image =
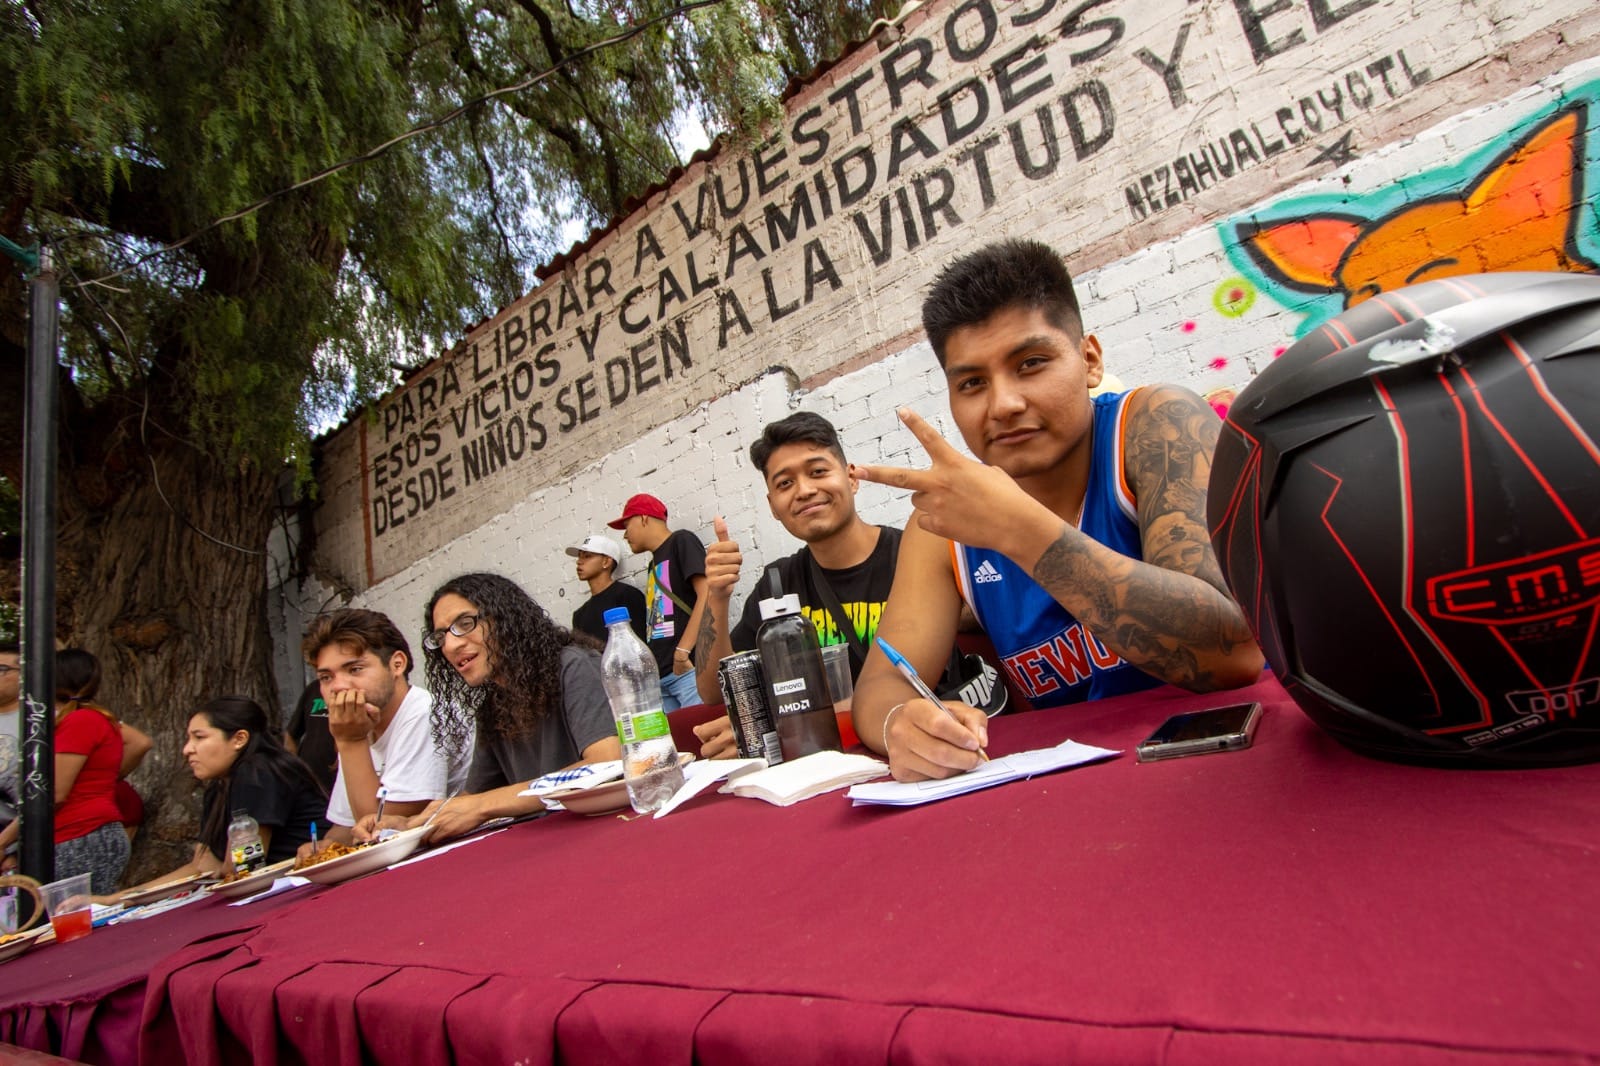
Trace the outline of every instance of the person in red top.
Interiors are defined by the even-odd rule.
[[[67,649],[57,653],[55,668],[57,718],[55,728],[55,871],[58,879],[89,871],[93,894],[112,894],[129,860],[130,846],[116,801],[114,789],[123,769],[124,745],[120,727],[112,713],[86,701],[98,687],[101,672],[97,658],[83,649]],[[10,843],[20,825],[14,821],[0,837],[0,847]]]

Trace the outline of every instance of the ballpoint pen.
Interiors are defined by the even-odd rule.
[[[959,724],[959,720],[923,680],[907,660],[895,649],[880,637],[875,637],[875,641],[891,662],[915,689],[921,697],[932,703]],[[977,752],[984,761],[989,761],[986,752],[980,747]]]

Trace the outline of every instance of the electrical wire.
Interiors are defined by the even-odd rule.
[[[373,160],[397,145],[428,132],[444,127],[474,108],[501,96],[531,88],[562,69],[596,52],[626,42],[659,24],[671,20],[696,9],[720,4],[724,0],[689,0],[677,7],[569,54],[552,66],[518,83],[495,89],[458,106],[440,117],[417,126],[359,155],[341,161],[266,196],[239,210],[218,218],[183,237],[143,255],[122,269],[84,281],[75,282],[77,286],[101,284],[131,272],[148,261],[184,247],[214,229],[257,212],[275,201],[361,163]]]

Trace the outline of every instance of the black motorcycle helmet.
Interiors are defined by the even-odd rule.
[[[1207,518],[1219,563],[1272,668],[1307,715],[1349,748],[1386,759],[1463,766],[1533,767],[1600,760],[1600,276],[1556,273],[1508,273],[1455,277],[1379,294],[1312,330],[1244,389],[1230,410],[1214,457]]]

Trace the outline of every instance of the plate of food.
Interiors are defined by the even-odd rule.
[[[196,873],[185,877],[124,894],[120,899],[123,904],[130,907],[147,905],[202,888],[216,880],[213,876]]]
[[[425,825],[403,831],[380,842],[355,845],[333,844],[297,863],[293,873],[318,884],[330,885],[381,869],[408,857],[421,845],[422,839],[429,827]]]
[[[556,800],[564,810],[589,816],[598,816],[629,809],[631,805],[625,779],[618,779],[586,788],[571,789],[550,793],[547,798]],[[692,753],[679,752],[678,756],[680,767],[688,764],[694,757]]]
[[[288,859],[261,868],[249,874],[230,880],[225,880],[214,884],[209,888],[212,894],[229,899],[241,899],[265,890],[271,886],[277,878],[288,873],[294,865],[295,859]]]
[[[46,924],[24,932],[0,935],[0,964],[20,956],[32,948],[43,934],[51,931],[51,925]]]

